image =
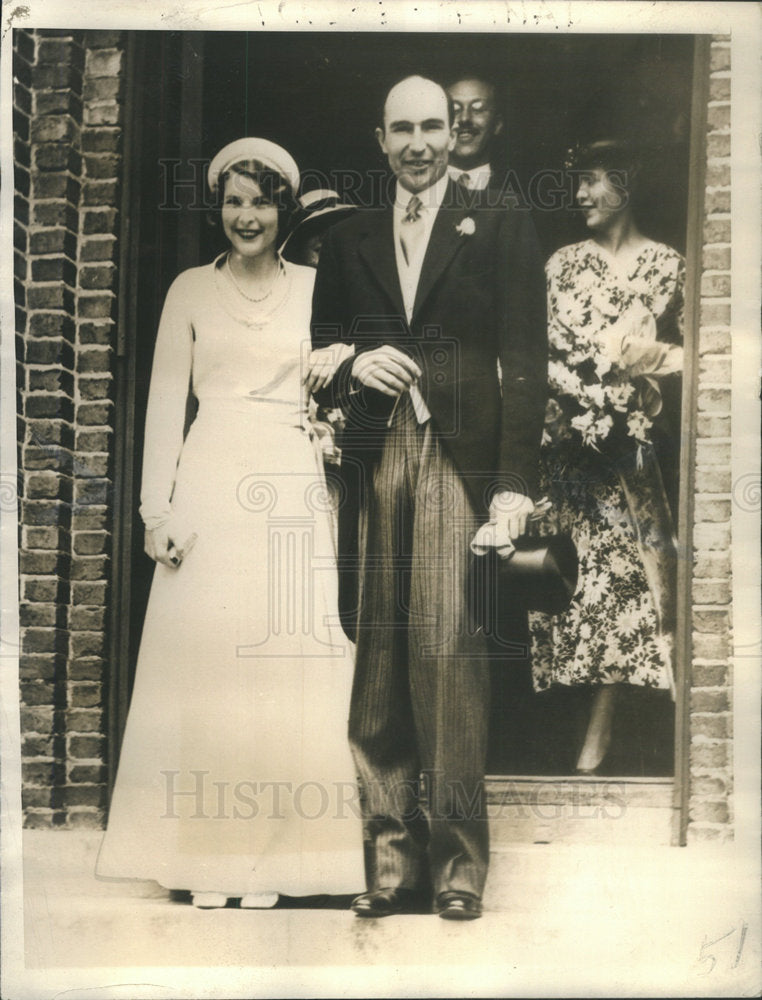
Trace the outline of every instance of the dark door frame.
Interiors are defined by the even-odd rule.
[[[138,265],[140,254],[141,189],[139,169],[143,146],[143,108],[146,61],[145,35],[129,32],[126,44],[122,190],[115,384],[113,540],[110,587],[107,729],[109,791],[113,786],[129,702],[129,674],[131,578],[137,515],[134,500],[135,472],[134,430]],[[686,345],[682,397],[682,427],[678,536],[680,540],[677,592],[675,739],[675,768],[673,786],[673,845],[685,845],[688,819],[690,723],[692,533],[694,516],[694,465],[695,461],[699,315],[706,148],[706,108],[708,96],[710,36],[694,37],[687,232],[685,314]],[[182,157],[186,163],[200,154],[200,73],[181,72],[180,120]],[[187,217],[178,219],[178,240],[173,250],[178,270],[196,263],[199,240],[198,222]],[[203,33],[185,33],[178,41],[182,66],[189,70],[203,55]]]
[[[145,321],[146,311],[138,297],[146,293],[140,279],[146,264],[141,260],[144,189],[146,168],[159,169],[161,163],[144,163],[144,158],[162,157],[162,140],[147,133],[143,111],[146,100],[161,100],[153,85],[161,85],[166,77],[180,80],[178,114],[169,113],[179,138],[181,162],[190,163],[198,156],[200,145],[200,115],[202,78],[197,66],[203,66],[203,33],[126,32],[124,120],[122,143],[122,185],[119,242],[119,278],[115,365],[115,378],[112,552],[110,575],[108,688],[107,707],[107,763],[109,794],[113,788],[131,692],[130,665],[135,659],[131,578],[135,553],[135,532],[140,530],[136,506],[137,448],[135,437],[137,350],[137,324]],[[152,273],[154,299],[159,299],[165,274],[173,275],[198,262],[199,240],[198,214],[164,209],[172,219],[171,227],[158,219],[152,238],[158,237],[161,266]],[[156,50],[156,41],[161,35],[163,44],[159,54]],[[161,66],[152,65],[159,57]]]
[[[133,33],[126,35],[124,121],[122,145],[122,181],[119,244],[119,276],[115,363],[114,437],[112,551],[110,564],[107,705],[107,762],[109,798],[113,789],[130,696],[128,671],[124,668],[128,655],[131,592],[130,579],[132,568],[131,550],[136,511],[133,502],[135,358],[134,341],[136,285],[136,270],[140,241],[141,196],[140,185],[133,184],[134,170],[141,143],[141,117],[139,113],[138,82],[142,75],[144,53]]]
[[[676,678],[675,731],[675,759],[672,844],[679,846],[686,845],[690,786],[689,758],[690,750],[690,710],[692,643],[692,548],[694,510],[700,304],[706,163],[707,105],[709,94],[711,35],[697,35],[694,40],[693,77],[690,132],[690,155],[686,244],[685,341],[681,415],[682,437],[680,455],[679,506],[678,526],[679,556],[678,562],[675,652]]]

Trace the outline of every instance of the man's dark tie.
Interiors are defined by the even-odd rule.
[[[406,223],[415,222],[420,218],[421,214],[422,202],[415,194],[410,199],[407,206],[406,213],[403,220]]]
[[[463,172],[458,176],[457,181],[459,185],[467,190],[470,190],[470,183],[471,179],[468,172]]]
[[[409,266],[414,257],[424,231],[424,223],[421,212],[423,202],[414,194],[408,203],[406,213],[402,220],[401,233],[400,232],[401,243],[406,262]]]

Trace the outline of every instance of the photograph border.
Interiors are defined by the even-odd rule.
[[[227,31],[438,31],[572,34],[665,33],[729,35],[731,48],[732,222],[732,479],[753,476],[746,510],[734,504],[733,519],[734,769],[734,842],[722,846],[728,859],[727,883],[718,875],[717,888],[734,894],[722,904],[743,914],[759,953],[759,914],[737,888],[744,883],[759,885],[760,811],[759,719],[760,687],[759,429],[760,313],[760,133],[760,5],[749,3],[536,2],[413,2],[390,0],[371,12],[359,3],[277,0],[216,5],[193,0],[158,8],[138,0],[110,4],[104,11],[81,0],[33,0],[4,10],[0,62],[0,153],[3,178],[13,177],[12,28],[86,28]],[[585,979],[584,973],[560,970],[554,988],[544,974],[538,987],[515,971],[521,956],[507,956],[493,966],[432,968],[406,962],[383,965],[232,969],[216,967],[205,970],[184,967],[26,969],[24,963],[20,727],[18,691],[18,521],[15,503],[0,503],[0,540],[2,544],[0,663],[2,798],[2,995],[35,998],[194,996],[503,996],[508,995],[573,996]],[[0,191],[0,334],[2,488],[16,481],[16,441],[13,273],[13,184],[5,183]],[[693,996],[698,987],[695,977],[673,968],[662,995]],[[742,987],[750,996],[760,983],[729,976],[704,995],[729,996]],[[641,995],[634,967],[623,966],[628,985],[611,983],[626,995]],[[602,982],[591,969],[587,995],[602,995]],[[692,843],[686,850],[700,853],[704,846]]]

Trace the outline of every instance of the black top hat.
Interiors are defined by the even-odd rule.
[[[568,609],[577,587],[578,575],[578,554],[573,540],[567,533],[543,537],[523,536],[515,540],[515,550],[506,558],[501,558],[493,548],[484,556],[476,556],[472,561],[472,608],[477,622],[489,631],[497,631],[500,620],[519,611],[537,611],[553,615],[562,613]]]
[[[576,590],[578,578],[578,556],[575,544],[569,535],[559,534],[545,537],[522,537],[515,541],[515,552],[508,558],[499,562],[500,588],[525,609],[558,615],[567,609]]]

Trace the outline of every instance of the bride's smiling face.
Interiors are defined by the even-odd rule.
[[[264,253],[274,252],[278,231],[278,206],[264,195],[258,183],[251,177],[245,174],[233,172],[226,178],[221,215],[223,230],[234,251],[244,257],[256,257]]]

